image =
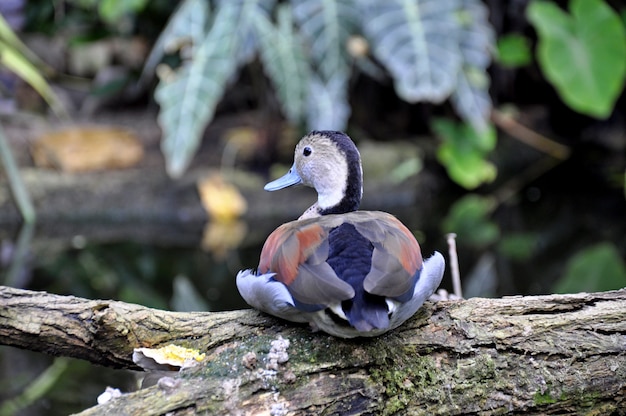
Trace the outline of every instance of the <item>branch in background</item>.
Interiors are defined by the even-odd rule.
[[[494,108],[491,113],[491,119],[493,123],[514,138],[540,151],[560,160],[564,160],[568,158],[571,152],[570,148],[554,141],[521,124],[511,116]]]

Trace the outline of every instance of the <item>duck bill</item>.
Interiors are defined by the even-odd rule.
[[[296,185],[301,183],[302,181],[301,177],[297,174],[296,169],[294,164],[285,175],[265,185],[264,189],[267,191],[273,191],[285,188],[291,186]]]

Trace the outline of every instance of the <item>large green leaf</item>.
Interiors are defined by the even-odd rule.
[[[294,32],[289,5],[280,5],[277,15],[278,24],[277,28],[264,16],[258,15],[255,20],[256,30],[259,35],[260,55],[264,68],[273,84],[284,113],[290,121],[296,123],[301,122],[304,118],[307,101],[310,72],[300,39]]]
[[[488,20],[488,8],[479,0],[402,0],[380,1],[370,0],[366,2],[358,2],[359,6],[364,8],[362,24],[375,55],[392,75],[398,95],[408,102],[425,101],[440,102],[449,97],[460,116],[480,132],[488,129],[492,103],[488,92],[489,78],[486,69],[490,65],[495,36]]]
[[[329,129],[342,130],[346,127],[350,111],[348,100],[349,59],[346,49],[346,45],[350,36],[354,33],[359,20],[358,12],[352,0],[292,0],[294,16],[299,26],[299,32],[306,42],[312,67],[316,70],[315,74],[309,78],[307,108],[307,126],[312,129]]]
[[[162,59],[165,53],[170,53],[181,48],[184,44],[188,49],[187,54],[192,55],[206,36],[210,14],[209,3],[204,0],[184,0],[170,18],[166,26],[160,34],[145,63],[142,72],[140,82],[144,82],[152,76],[156,67]]]
[[[237,67],[237,53],[236,32],[241,10],[237,2],[224,2],[218,9],[211,29],[191,59],[180,68],[162,78],[155,92],[155,98],[161,107],[158,118],[163,131],[163,135],[161,147],[165,157],[167,171],[173,177],[178,177],[184,172],[199,145],[204,129],[213,116],[216,107],[222,96],[228,80],[234,73]]]
[[[307,110],[307,125],[309,129],[316,129],[343,130],[347,124],[350,113],[350,107],[348,103],[347,90],[345,87],[347,81],[340,73],[326,82],[325,82],[315,75],[311,76]]]
[[[612,243],[604,242],[580,251],[568,262],[566,270],[563,276],[557,282],[554,289],[555,293],[598,292],[626,287],[626,268],[622,257],[615,246]]]
[[[489,83],[489,77],[485,70],[470,66],[463,65],[458,74],[456,87],[451,97],[451,101],[459,115],[470,124],[476,131],[484,131],[490,128],[489,120],[492,106],[491,98],[488,91]]]
[[[488,11],[486,6],[478,0],[462,0],[462,6],[458,14],[459,24],[459,37],[458,42],[463,62],[458,72],[456,86],[451,97],[451,101],[459,115],[473,126],[475,130],[484,131],[488,128],[491,109],[492,105],[488,90],[489,86],[489,77],[487,73],[487,68],[491,62],[491,52],[493,48],[495,35],[488,21]]]
[[[528,6],[527,16],[538,32],[539,40],[537,52],[538,61],[547,79],[554,85],[563,101],[574,110],[599,118],[607,118],[611,113],[615,102],[622,90],[626,73],[626,37],[625,30],[617,14],[602,0],[570,0],[570,14],[565,13],[555,3],[535,0]]]
[[[347,75],[349,62],[346,47],[350,35],[354,34],[359,18],[358,12],[352,0],[292,0],[293,13],[302,35],[309,47],[310,56],[322,80],[327,81],[334,77],[339,73]]]
[[[221,0],[221,2],[233,2],[238,3],[240,8],[236,34],[238,46],[237,51],[237,60],[240,65],[246,64],[256,57],[256,54],[259,48],[259,36],[256,21],[259,19],[270,19],[276,0]]]
[[[456,87],[458,73],[461,67],[462,59],[458,43],[459,22],[456,15],[460,4],[458,0],[389,0],[385,1],[369,0],[360,4],[366,5],[362,15],[362,23],[366,36],[371,43],[374,54],[393,76],[396,91],[401,98],[409,102],[424,100],[440,102],[446,99]]]

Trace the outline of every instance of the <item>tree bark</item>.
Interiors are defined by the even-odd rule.
[[[398,329],[375,339],[341,340],[249,310],[212,313],[181,313],[162,311],[115,301],[85,299],[0,287],[0,343],[54,355],[81,358],[104,366],[136,368],[131,358],[134,348],[175,344],[204,351],[207,357],[198,365],[162,379],[156,385],[128,394],[80,413],[86,415],[184,415],[197,413],[298,415],[309,414],[390,414],[397,412],[427,415],[496,414],[500,413],[603,415],[624,413],[626,390],[626,289],[602,293],[515,297],[496,299],[473,298],[461,301],[427,302],[418,314]],[[288,341],[288,361],[276,360],[271,342],[281,337]],[[256,363],[248,358],[255,353]]]

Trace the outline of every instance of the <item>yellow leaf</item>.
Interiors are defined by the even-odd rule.
[[[32,155],[36,165],[40,167],[57,168],[67,172],[79,172],[117,168],[124,168],[132,166],[139,162],[143,156],[143,146],[137,137],[128,131],[116,128],[109,128],[95,127],[93,128],[72,128],[52,133],[44,134],[33,146]]]
[[[229,222],[239,217],[245,213],[247,209],[247,202],[235,186],[225,181],[221,175],[217,174],[212,174],[200,180],[197,185],[203,207],[213,220],[220,222]]]

